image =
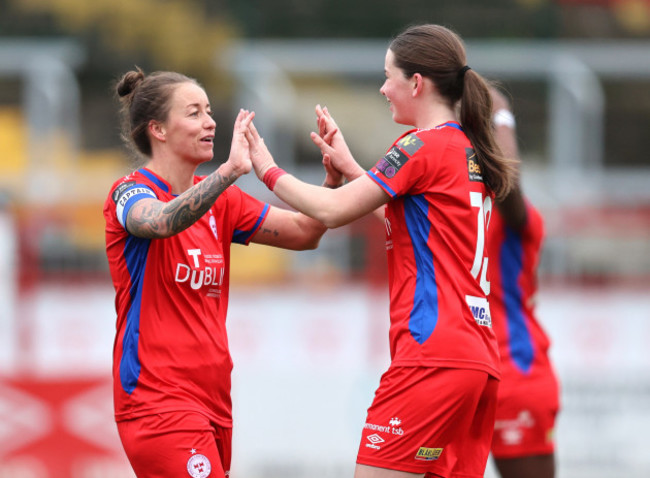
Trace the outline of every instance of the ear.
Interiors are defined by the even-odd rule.
[[[412,88],[412,96],[414,97],[419,95],[422,93],[424,86],[424,80],[423,76],[419,73],[415,73],[412,78],[413,83]]]
[[[148,130],[152,137],[162,142],[166,142],[166,133],[165,128],[163,124],[159,122],[154,120],[150,120],[148,124]]]

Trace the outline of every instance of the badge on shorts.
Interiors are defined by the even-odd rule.
[[[201,454],[193,454],[189,459],[187,463],[187,470],[189,475],[194,478],[206,478],[210,475],[211,471],[211,464],[208,458]]]
[[[440,456],[444,448],[434,448],[420,447],[415,457],[416,460],[430,461],[437,460]]]

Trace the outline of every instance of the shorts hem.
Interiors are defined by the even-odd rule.
[[[498,380],[501,380],[501,371],[487,364],[479,362],[456,360],[454,361],[410,359],[402,359],[392,360],[390,367],[418,367],[429,368],[452,369],[473,370],[485,372],[492,377]]]
[[[555,451],[554,446],[546,446],[544,447],[534,448],[530,449],[513,451],[501,453],[496,453],[492,450],[492,455],[494,459],[514,459],[530,457],[539,456],[552,455]]]
[[[196,413],[201,415],[221,428],[233,428],[232,420],[228,421],[218,418],[200,409],[194,408],[171,408],[173,409],[150,410],[145,412],[139,413],[122,414],[114,416],[116,423],[134,420],[161,414],[172,413]]]
[[[428,468],[424,464],[420,467],[416,466],[410,466],[402,464],[398,464],[390,462],[385,462],[381,460],[375,460],[372,462],[357,458],[356,464],[386,469],[403,472],[412,473],[421,473],[434,472]]]

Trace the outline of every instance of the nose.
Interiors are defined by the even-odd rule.
[[[208,129],[216,129],[216,122],[212,116],[206,114],[205,117],[204,127]]]
[[[383,84],[382,85],[379,90],[381,95],[386,96],[385,91],[385,83]]]

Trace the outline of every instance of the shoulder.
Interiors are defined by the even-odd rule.
[[[123,193],[135,186],[143,183],[142,178],[136,173],[138,172],[134,172],[120,178],[113,183],[110,189],[109,196],[115,203]]]
[[[429,154],[445,150],[450,146],[471,147],[471,143],[463,131],[460,127],[438,127],[434,128],[421,130],[415,130],[399,141],[406,141],[414,143],[418,145],[418,151]]]
[[[119,206],[124,205],[130,198],[150,196],[154,198],[158,198],[158,192],[155,184],[145,176],[136,171],[115,181],[111,187],[106,201],[106,205],[113,204]]]

